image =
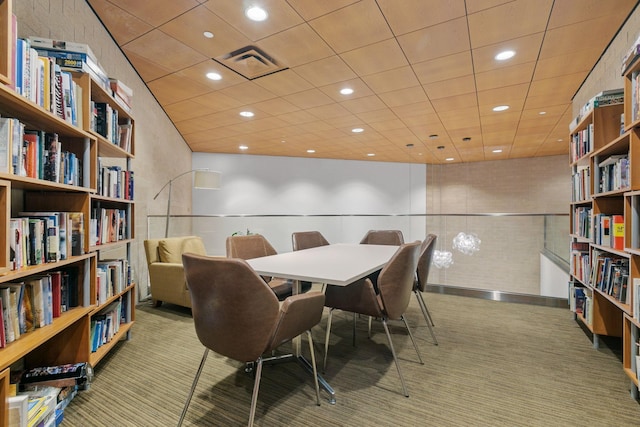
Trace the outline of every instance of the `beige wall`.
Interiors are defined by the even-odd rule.
[[[146,224],[147,214],[163,214],[166,209],[166,189],[156,201],[152,200],[153,196],[170,178],[191,168],[191,152],[175,128],[95,15],[85,0],[13,0],[14,12],[18,19],[18,33],[20,37],[36,36],[87,43],[95,53],[99,61],[109,76],[117,78],[132,88],[134,92],[133,114],[135,121],[135,139],[136,147],[135,158],[132,163],[135,174],[135,243],[132,252],[132,258],[136,283],[143,283],[142,296],[146,295],[147,271],[142,241],[146,238],[147,228]],[[191,195],[189,179],[177,181],[172,194],[172,213],[185,214],[191,212]]]
[[[453,253],[454,264],[448,269],[431,268],[429,283],[477,289],[504,291],[538,295],[540,290],[539,254],[544,247],[544,216],[464,216],[468,214],[567,214],[570,197],[570,172],[568,155],[546,157],[431,166],[427,167],[427,213],[434,216],[427,216],[427,232],[439,235],[436,249]],[[452,248],[452,239],[461,231],[467,233],[474,233],[481,239],[480,250],[472,255],[465,255]],[[549,236],[568,246],[568,231]],[[566,287],[566,283],[549,284],[562,292]],[[450,214],[441,218],[438,214]]]
[[[624,87],[623,78],[621,75],[621,63],[624,56],[640,34],[640,11],[636,6],[636,11],[631,15],[627,21],[594,68],[574,97],[573,108],[573,113],[574,117],[578,114],[580,107],[600,91],[608,89],[620,88]]]

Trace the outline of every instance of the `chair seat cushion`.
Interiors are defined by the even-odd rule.
[[[158,245],[158,252],[161,262],[168,263],[182,263],[182,253],[193,253],[199,255],[206,255],[206,251],[202,239],[196,236],[191,237],[184,237],[168,238],[161,240]]]

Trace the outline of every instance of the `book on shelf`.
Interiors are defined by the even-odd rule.
[[[12,165],[12,157],[13,131],[14,119],[6,117],[0,117],[0,173],[11,173]]]
[[[75,52],[84,54],[96,62],[97,62],[97,57],[91,49],[89,45],[85,43],[61,40],[57,40],[38,36],[30,36],[26,38],[34,48],[61,51]]]
[[[10,396],[7,398],[9,415],[8,413],[9,427],[27,427],[28,423],[28,400],[29,396],[26,394],[19,394],[14,396]]]
[[[632,296],[632,314],[635,321],[640,323],[640,278],[633,278],[632,285],[633,285]]]
[[[29,307],[25,303],[25,289],[24,282],[8,282],[1,285],[4,287],[9,287],[11,294],[11,298],[12,300],[15,293],[15,297],[16,301],[15,303],[16,309],[15,307],[18,323],[18,331],[20,335],[28,332],[26,324],[26,311]]]
[[[624,245],[625,229],[624,215],[611,215],[611,247],[618,250],[624,250],[625,244]]]
[[[29,384],[33,385],[38,384],[42,386],[64,387],[77,385],[79,389],[88,389],[93,377],[93,367],[87,362],[80,362],[53,366],[46,366],[29,369],[23,372],[20,378],[20,382],[21,386]]]
[[[584,313],[585,299],[586,295],[583,287],[576,287],[574,288],[575,298],[575,312],[578,314],[583,315]]]

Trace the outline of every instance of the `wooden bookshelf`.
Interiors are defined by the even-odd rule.
[[[77,305],[62,312],[51,323],[23,334],[0,349],[0,403],[0,426],[8,423],[7,400],[11,370],[15,367],[28,368],[80,362],[99,363],[119,341],[129,338],[135,320],[136,286],[131,280],[130,270],[126,275],[126,282],[122,288],[99,303],[97,298],[99,265],[105,252],[111,260],[114,253],[128,265],[134,240],[134,202],[132,197],[107,197],[97,194],[99,180],[98,169],[99,159],[130,171],[135,148],[134,120],[128,108],[121,104],[87,74],[73,72],[73,80],[78,87],[77,114],[79,121],[74,124],[52,113],[53,109],[38,105],[14,91],[12,87],[13,63],[12,0],[0,0],[0,43],[4,48],[0,50],[0,116],[14,118],[26,128],[58,135],[61,147],[76,158],[80,166],[73,184],[33,177],[16,173],[9,156],[9,171],[0,171],[0,288],[4,283],[26,281],[35,276],[63,270],[77,272]],[[9,228],[11,219],[24,212],[82,212],[84,221],[81,238],[79,242],[80,254],[66,257],[57,261],[26,265],[16,269],[11,261],[12,255],[9,241],[14,238]],[[126,223],[126,235],[117,241],[102,245],[92,245],[90,219],[96,205],[122,209]],[[107,103],[118,113],[118,124],[126,124],[131,136],[127,149],[120,147],[116,141],[109,141],[90,126],[91,101]],[[125,309],[113,313],[120,322],[119,331],[106,343],[92,352],[91,331],[92,319],[111,304],[122,300]],[[6,151],[11,153],[11,144]]]
[[[593,336],[594,347],[598,348],[599,336],[621,337],[623,349],[623,370],[630,380],[632,397],[638,398],[638,381],[635,356],[639,354],[640,332],[640,315],[637,302],[640,297],[634,290],[633,281],[640,279],[640,87],[640,61],[624,73],[624,103],[594,108],[592,112],[576,122],[572,135],[572,154],[579,151],[574,140],[583,139],[590,131],[592,135],[591,150],[581,158],[572,157],[573,191],[571,206],[572,213],[579,209],[591,209],[592,235],[588,240],[590,249],[589,256],[590,279],[586,282],[570,274],[571,286],[584,288],[591,297],[592,323],[587,325]],[[608,257],[626,264],[626,277],[621,283],[626,285],[626,298],[598,287],[598,283],[591,283],[599,270],[597,258]],[[598,228],[602,216],[623,215],[623,247],[614,247],[610,240],[602,239],[603,228]],[[576,200],[576,195],[584,191],[584,176],[589,176],[591,195],[583,200]],[[571,242],[579,242],[578,236],[574,232],[576,225],[572,223]],[[587,324],[586,318],[576,312],[577,321]],[[584,151],[585,145],[578,147]]]

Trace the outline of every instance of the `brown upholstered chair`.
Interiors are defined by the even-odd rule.
[[[185,275],[190,293],[193,318],[197,337],[206,348],[180,418],[178,426],[182,424],[208,354],[209,350],[237,361],[256,364],[254,384],[248,426],[253,425],[263,362],[263,355],[306,331],[308,339],[315,384],[316,402],[320,403],[315,357],[310,329],[321,321],[325,296],[319,292],[310,292],[286,298],[281,306],[273,292],[260,276],[242,259],[219,258],[184,253],[183,260]]]
[[[433,328],[434,324],[426,303],[423,298],[422,293],[426,291],[427,283],[433,252],[436,246],[436,242],[437,236],[433,234],[428,234],[421,246],[413,289],[414,294],[415,294],[432,337],[436,346],[438,343]]]
[[[294,251],[307,249],[322,246],[329,245],[329,243],[326,239],[320,232],[316,231],[307,231],[303,232],[292,232],[292,247]],[[301,281],[301,288],[304,289],[307,287],[311,287],[312,283],[311,282]],[[324,283],[322,289],[324,292]]]
[[[263,235],[257,234],[252,235],[238,236],[229,236],[226,240],[226,254],[228,258],[240,258],[244,260],[252,259],[277,254],[275,249]],[[263,277],[272,289],[280,301],[293,294],[294,283],[293,281],[281,278]],[[311,286],[302,286],[301,292],[307,292]]]
[[[307,231],[303,232],[296,232],[292,233],[292,246],[294,251],[317,247],[322,246],[329,245],[329,243],[326,239],[320,232],[316,231]]]
[[[360,242],[360,244],[392,245],[399,246],[404,243],[403,233],[399,230],[369,230],[365,235]],[[368,276],[371,280],[377,292],[377,279],[380,271],[376,271]]]
[[[404,243],[403,233],[399,230],[369,230],[365,235],[360,242],[362,244],[394,245],[398,246]]]
[[[381,319],[400,378],[404,394],[408,398],[408,393],[387,325],[387,320],[403,320],[418,356],[420,363],[423,362],[417,346],[405,319],[404,315],[410,300],[420,247],[420,241],[401,245],[394,255],[381,271],[379,278],[379,293],[375,292],[372,282],[368,278],[362,279],[345,287],[329,285],[325,292],[325,306],[330,307],[325,338],[325,352],[323,366],[326,369],[332,314],[335,309],[353,312]]]

